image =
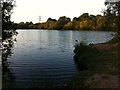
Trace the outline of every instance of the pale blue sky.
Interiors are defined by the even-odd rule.
[[[17,8],[16,6],[13,11],[14,13],[12,15],[11,20],[15,22],[20,22],[25,21],[23,22],[29,21],[27,22],[31,21],[35,23],[37,23],[39,19],[38,19],[40,15],[42,18],[42,22],[46,21],[49,17],[56,19],[57,19],[61,16],[66,16],[71,18],[72,19],[73,17],[77,17],[84,13],[88,12],[88,13],[96,15],[97,14],[101,14],[102,8],[104,8],[104,1],[106,0],[16,0],[16,4]]]

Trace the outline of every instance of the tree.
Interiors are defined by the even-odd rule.
[[[105,2],[105,5],[107,5],[107,8],[106,13],[109,14],[108,10],[109,12],[109,8],[111,11],[110,13],[112,13],[116,16],[116,20],[115,18],[114,21],[116,24],[113,23],[113,26],[116,26],[117,33],[115,37],[113,38],[113,42],[119,43],[118,44],[118,48],[120,44],[119,41],[120,43],[120,1],[116,2],[108,3],[110,2]],[[118,50],[118,56],[120,53],[119,48]],[[120,59],[119,55],[118,57],[118,61]],[[112,7],[112,10],[111,8],[108,7]],[[113,8],[113,6],[114,6],[114,7]],[[114,12],[115,13],[113,13],[113,12]]]
[[[5,0],[1,0],[0,3],[0,5],[2,9],[2,40],[7,39],[5,38],[10,38],[13,34],[14,33],[16,32],[12,30],[10,29],[14,29],[13,24],[10,20],[12,12],[12,10],[15,5],[15,1],[13,0],[9,1]],[[6,32],[6,30],[7,30],[7,31]]]
[[[75,17],[74,17],[72,21],[73,25],[72,23],[72,28],[78,30],[79,28],[79,18]]]
[[[70,20],[71,22],[71,19],[65,16],[63,16],[59,18],[57,22],[57,29],[63,29],[64,25],[68,23]]]
[[[10,20],[11,16],[12,12],[13,14],[12,9],[13,9],[15,5],[15,1],[13,0],[9,1],[5,0],[1,1],[0,2],[2,10],[2,24],[3,22],[2,26],[3,30],[7,29],[12,29],[12,27],[10,28],[11,22]],[[9,25],[9,28],[8,27]]]
[[[106,18],[104,16],[98,15],[97,15],[95,19],[96,21],[95,30],[105,30],[106,28]]]
[[[105,12],[107,12],[104,14],[109,14],[120,15],[120,1],[119,0],[117,1],[113,1],[111,2],[106,0],[105,5],[107,8]]]
[[[117,28],[120,32],[119,28],[120,24],[120,1],[116,2],[110,2],[106,1],[105,4],[106,7],[107,5],[107,8],[105,12],[105,14],[106,18],[109,23],[112,21],[116,21],[111,23],[114,23],[110,25],[114,26],[117,26]],[[114,16],[114,20],[113,18]],[[111,18],[111,16],[112,16],[112,17]]]
[[[45,28],[48,29],[56,29],[56,25],[57,21],[56,19],[48,18],[47,22],[45,24]]]
[[[79,21],[83,21],[89,19],[89,13],[83,13],[82,15],[78,17],[79,19]]]
[[[90,25],[89,20],[83,20],[85,21],[81,21],[79,24],[79,28],[83,30],[89,30],[90,29]]]
[[[2,43],[4,48],[2,48],[2,76],[5,81],[12,78],[13,80],[13,76],[11,72],[10,73],[10,69],[8,69],[9,64],[8,64],[7,60],[8,56],[9,56],[13,53],[11,53],[11,49],[14,45],[14,42],[12,37],[15,33],[16,34],[18,33],[14,30],[11,29],[14,29],[14,23],[10,21],[11,13],[12,15],[12,10],[15,5],[14,0],[13,1],[11,0],[12,1],[6,0],[1,0],[0,2],[0,6],[2,9],[2,38],[3,42],[7,42],[6,43]],[[3,88],[5,88],[5,83],[3,83]]]
[[[65,24],[63,29],[69,30],[74,28],[72,27],[73,23],[71,21],[69,22],[66,24]]]

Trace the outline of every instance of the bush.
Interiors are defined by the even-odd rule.
[[[96,56],[97,55],[99,54],[98,50],[94,47],[93,46],[92,44],[88,45],[82,42],[81,43],[75,46],[74,54],[75,52],[74,59],[75,61],[79,70],[81,70],[88,69],[89,65],[89,63],[92,63],[93,61],[93,64]]]

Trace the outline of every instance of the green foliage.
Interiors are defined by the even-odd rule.
[[[2,48],[3,46],[2,51],[2,58],[1,56],[2,60],[2,78],[4,81],[3,80],[3,85],[2,85],[4,89],[6,87],[6,83],[7,83],[14,78],[10,71],[8,67],[9,65],[7,61],[8,57],[11,55],[12,55],[11,49],[14,45],[14,41],[12,37],[13,35],[17,35],[17,32],[13,29],[15,29],[15,25],[14,22],[11,22],[10,19],[12,13],[12,9],[13,9],[15,5],[15,1],[13,0],[1,0],[0,3],[0,8],[2,8],[2,42],[4,42],[6,43],[2,43]],[[10,86],[12,86],[11,83]]]
[[[108,73],[106,74],[118,74],[118,65],[116,64],[120,63],[117,61],[119,60],[118,55],[112,53],[117,53],[117,51],[115,51],[119,48],[117,46],[112,48],[108,48],[107,50],[103,50],[99,48],[101,45],[99,47],[95,48],[95,45],[92,44],[88,45],[84,44],[86,43],[81,43],[77,45],[76,44],[74,52],[75,54],[74,58],[76,62],[78,68],[79,70],[79,66],[80,68],[80,69],[79,75],[78,75],[72,80],[68,83],[68,86],[72,87],[85,88],[84,86],[85,80],[88,80],[86,79],[92,76],[90,75],[100,74],[104,73],[104,74]],[[117,16],[114,14],[118,11],[114,12],[112,12],[112,14],[108,7],[107,12],[105,16],[98,15],[94,18],[90,20],[94,21],[95,21],[95,22],[94,26],[90,26],[97,30],[103,30],[104,28],[109,30],[119,30],[120,20],[119,22],[120,17],[119,15]],[[112,45],[120,42],[120,32],[118,31],[118,32],[113,39],[107,42],[106,47],[107,45],[110,46],[108,44]],[[107,63],[111,63],[112,65],[112,67],[111,68],[106,66]],[[87,24],[88,19],[86,19],[84,20],[83,21],[87,20],[81,25]],[[84,68],[87,67],[86,69],[81,70],[81,68]],[[84,67],[81,67],[80,66],[82,65],[83,66],[84,64]],[[120,8],[119,6],[118,8]]]
[[[35,28],[35,26],[32,22],[28,22],[24,23],[25,22],[21,22],[18,24],[16,24],[16,28],[19,29],[30,29]]]
[[[83,30],[83,29],[88,30],[90,29],[90,25],[89,20],[83,20],[85,21],[81,21],[79,25],[79,28]]]
[[[45,24],[45,29],[56,29],[57,25],[56,26],[57,21],[56,23],[57,20],[49,18],[48,18],[47,22]]]
[[[80,21],[88,20],[89,18],[89,14],[87,13],[83,13],[82,15],[77,18],[79,18],[79,22]]]
[[[100,15],[99,15],[97,16],[96,17],[96,25],[95,29],[98,30],[104,30],[106,27],[106,18]]]
[[[70,20],[71,22],[70,18],[65,17],[67,16],[63,16],[59,18],[57,22],[57,29],[63,29],[64,25],[66,25]]]
[[[14,8],[15,4],[15,0],[9,1],[5,0],[1,0],[0,2],[0,6],[2,9],[2,40],[4,40],[8,38],[10,38],[14,35],[12,34],[16,34],[15,30],[13,29],[15,29],[15,25],[13,21],[12,23],[10,20],[12,13],[12,9]]]
[[[74,29],[72,27],[73,23],[71,21],[69,22],[66,24],[65,24],[63,29],[68,29],[66,30]]]
[[[72,28],[76,30],[80,29],[79,28],[79,18],[75,17],[74,16],[72,23]]]
[[[115,3],[110,3],[106,2],[105,4],[107,7],[106,12],[105,10],[105,14],[107,21],[107,27],[110,31],[110,29],[120,31],[119,27],[120,25],[120,1]]]
[[[116,67],[116,62],[117,58],[115,54],[114,56],[112,52],[111,51],[110,53],[111,49],[107,50],[100,50],[97,48],[95,48],[93,44],[88,45],[83,42],[75,46],[75,51],[74,49],[75,57],[74,55],[75,62],[77,66],[77,67],[79,70],[79,74],[74,77],[68,84],[69,87],[72,87],[85,88],[84,83],[85,83],[85,79],[86,80],[93,75],[98,74],[116,74],[118,71],[118,67]],[[108,68],[106,65],[107,62],[108,64],[108,62],[113,64],[113,67],[112,68]],[[114,49],[116,53],[116,48],[114,48]],[[110,58],[108,59],[105,58]],[[112,50],[113,52],[113,49]]]
[[[116,7],[112,9],[108,8],[110,7],[108,7],[106,11],[103,11],[104,15],[103,16],[101,15],[89,15],[89,13],[84,13],[78,17],[74,17],[72,21],[69,17],[63,16],[59,17],[59,19],[58,20],[50,18],[48,18],[48,20],[46,22],[33,24],[27,23],[29,22],[23,23],[23,22],[18,24],[17,27],[18,28],[31,28],[44,29],[55,30],[53,29],[57,30],[55,29],[62,30],[97,30],[101,31],[102,30],[115,31],[119,30],[120,22],[120,21],[117,15],[119,15],[120,11],[120,4],[114,4],[116,5],[110,5],[111,8],[114,6]],[[107,5],[109,6],[109,4]]]
[[[78,60],[79,61],[84,59],[87,58],[88,52],[89,54],[92,53],[98,53],[97,49],[93,47],[92,46],[92,45],[87,46],[89,45],[87,45],[83,42],[81,42],[81,43],[75,46],[75,51],[74,49],[75,56],[75,60]]]
[[[0,1],[0,6],[2,9],[2,28],[3,30],[14,29],[13,25],[12,27],[13,22],[10,21],[10,18],[12,13],[12,9],[13,9],[15,5],[15,1],[13,0],[14,1],[9,1],[9,2],[4,0],[2,1]]]

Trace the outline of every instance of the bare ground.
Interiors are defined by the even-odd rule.
[[[114,75],[104,74],[99,75],[101,74],[96,74],[94,75],[85,81],[85,87],[92,88],[118,88],[119,86],[119,80],[118,82],[119,78],[118,80],[118,75]]]
[[[117,74],[95,74],[89,78],[86,80],[85,79],[84,85],[85,83],[85,87],[90,88],[120,88],[119,81],[119,75]],[[111,62],[113,58],[111,57],[113,56],[117,58],[118,57],[120,56],[119,53],[120,51],[118,49],[118,43],[114,44],[110,44],[105,43],[101,44],[96,44],[92,46],[97,48],[97,50],[102,51],[107,51],[112,54],[111,55],[111,56],[107,56],[104,58],[106,62],[104,65],[110,69],[114,69],[112,68],[117,67],[118,63],[118,61],[116,61],[116,64]]]

